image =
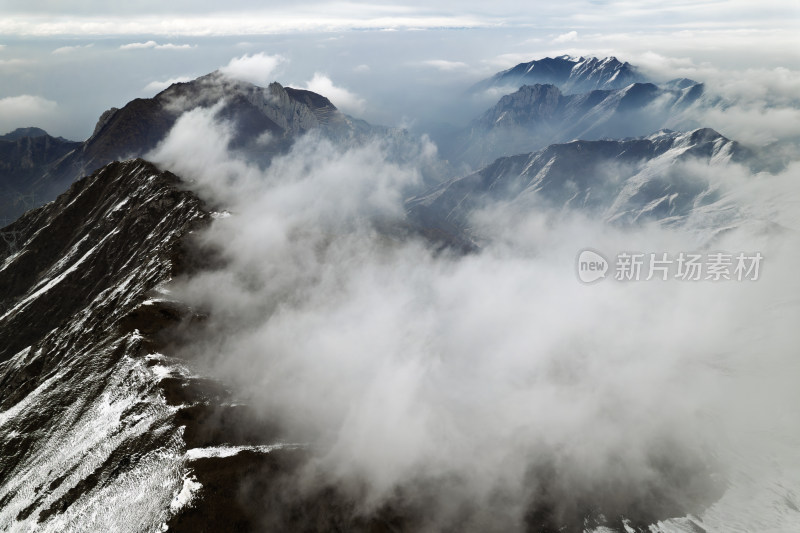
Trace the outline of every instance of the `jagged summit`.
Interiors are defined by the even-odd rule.
[[[265,88],[246,82],[229,78],[216,71],[188,82],[175,83],[152,98],[133,100],[121,109],[104,113],[93,136],[86,141],[82,154],[89,168],[132,155],[142,155],[154,147],[166,134],[182,113],[200,107],[209,107],[222,102],[221,115],[236,125],[234,142],[241,147],[267,131],[276,138],[276,144],[282,146],[294,136],[315,129],[347,128],[348,120],[325,97],[306,91],[286,89],[275,81]]]
[[[14,205],[20,195],[37,198],[35,204],[24,204],[27,209],[53,199],[75,180],[111,162],[143,156],[164,139],[182,113],[201,107],[220,105],[219,116],[233,125],[232,148],[248,151],[249,155],[259,161],[267,161],[276,154],[287,150],[297,136],[314,130],[332,138],[348,138],[366,134],[372,127],[362,121],[351,119],[342,113],[325,97],[310,91],[285,87],[276,82],[264,87],[233,79],[216,71],[188,82],[174,84],[151,98],[137,98],[120,108],[112,108],[102,113],[91,136],[82,144],[53,138],[37,128],[21,128],[0,138],[0,198],[0,220],[12,220],[26,210]],[[19,166],[24,167],[24,172],[14,170]],[[12,143],[28,143],[21,147]]]
[[[616,57],[596,58],[573,57],[565,55],[553,58],[548,57],[519,64],[512,68],[498,73],[489,78],[478,83],[471,88],[470,92],[476,93],[495,88],[515,90],[523,85],[550,84],[557,86],[566,94],[578,93],[599,89],[619,89],[636,82],[647,81],[636,67],[627,62],[621,62]]]

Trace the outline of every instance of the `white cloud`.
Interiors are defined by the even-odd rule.
[[[25,94],[16,96],[0,98],[0,131],[10,131],[19,127],[35,126],[44,127],[53,123],[54,115],[58,108],[58,103],[38,96]]]
[[[783,27],[797,16],[785,0],[766,0],[755,3],[749,0],[730,0],[726,2],[649,2],[573,0],[546,5],[539,2],[522,3],[509,0],[497,2],[441,2],[434,5],[418,1],[389,4],[377,2],[302,2],[254,7],[254,2],[244,0],[226,4],[223,12],[211,2],[185,2],[180,17],[164,16],[164,12],[175,11],[174,2],[150,2],[133,6],[109,5],[86,7],[94,2],[47,2],[46,9],[34,14],[26,2],[18,2],[19,9],[5,9],[0,25],[0,35],[249,35],[319,31],[446,28],[509,27],[527,25],[534,16],[539,28],[605,28],[609,31],[628,29],[636,31],[643,27],[663,28],[724,26],[730,28],[750,28],[773,29]]]
[[[155,47],[156,49],[179,50],[184,50],[191,49],[196,47],[196,45],[182,44],[167,43],[162,45],[158,45]]]
[[[0,60],[0,67],[11,66],[15,66],[24,65],[30,63],[31,61],[23,59],[17,58],[11,58],[13,59]]]
[[[262,52],[252,55],[246,54],[238,58],[234,58],[225,66],[219,69],[222,73],[231,78],[252,83],[261,86],[265,86],[274,81],[274,73],[279,65],[287,61],[285,58],[279,55],[269,55]]]
[[[469,67],[469,65],[463,62],[457,61],[453,61],[438,59],[434,59],[432,60],[427,60],[422,62],[422,64],[428,66],[444,71],[452,71],[461,69],[465,69]]]
[[[315,73],[312,79],[306,83],[305,88],[322,95],[326,97],[338,108],[345,112],[355,114],[359,114],[363,113],[366,107],[366,101],[362,98],[346,89],[335,86],[330,78],[320,73]]]
[[[180,17],[160,17],[144,15],[127,17],[109,16],[91,16],[64,18],[54,22],[51,17],[35,16],[3,17],[0,21],[0,34],[48,36],[65,35],[140,35],[189,36],[260,35],[267,34],[324,31],[343,31],[355,29],[382,30],[440,28],[470,28],[494,26],[500,21],[493,17],[488,20],[473,16],[444,16],[415,13],[399,8],[396,15],[377,6],[359,6],[359,15],[354,15],[352,9],[340,11],[335,7],[311,15],[303,10],[276,12],[266,15],[262,12],[241,12],[217,16],[199,15]]]
[[[559,35],[552,41],[555,43],[562,43],[576,41],[578,36],[577,31],[572,31]]]
[[[195,48],[196,45],[167,43],[163,44],[156,43],[158,42],[152,40],[144,42],[137,42],[121,45],[120,49],[124,50],[145,49],[179,50],[185,50]]]
[[[362,73],[371,71],[369,65],[365,64],[361,64],[355,67],[352,71]]]
[[[19,114],[30,113],[41,113],[54,111],[57,107],[57,103],[38,96],[28,95],[21,95],[10,97],[0,98],[0,114],[5,115],[15,113]]]
[[[126,50],[135,49],[139,49],[154,48],[158,44],[154,41],[151,40],[146,42],[138,42],[121,45],[120,49]]]
[[[53,54],[65,54],[77,51],[83,49],[85,49],[93,47],[95,45],[92,43],[84,45],[66,46],[57,48],[52,51]]]
[[[214,121],[214,110],[198,109],[185,114],[151,158],[193,182],[201,195],[235,214],[215,221],[201,238],[226,258],[223,266],[174,283],[171,293],[195,309],[208,310],[208,333],[196,336],[185,350],[243,388],[255,405],[285,423],[292,442],[310,442],[315,479],[369,488],[364,509],[400,494],[422,494],[432,502],[424,530],[445,530],[451,509],[474,509],[481,521],[511,532],[521,528],[528,499],[552,494],[559,511],[613,486],[615,499],[637,501],[644,492],[674,488],[660,470],[693,468],[695,450],[708,450],[725,467],[759,467],[781,439],[796,441],[798,404],[796,340],[791,324],[797,311],[797,248],[789,245],[794,235],[751,236],[731,231],[714,245],[726,250],[762,250],[771,268],[758,283],[603,283],[589,288],[578,283],[573,266],[577,251],[591,244],[606,250],[695,250],[697,235],[676,228],[642,227],[623,231],[541,206],[499,204],[474,217],[472,226],[488,239],[480,251],[465,255],[436,253],[412,239],[386,238],[376,234],[370,222],[403,220],[404,186],[415,181],[417,169],[390,163],[377,146],[342,150],[307,136],[263,170],[225,152],[232,132]],[[797,167],[778,196],[773,178],[750,176],[747,202],[761,197],[767,210],[779,210],[796,221]],[[774,479],[757,469],[755,480],[773,489]],[[774,463],[796,456],[794,446]],[[733,167],[714,170],[727,178]]]
[[[194,78],[183,76],[172,78],[162,81],[153,81],[149,83],[143,88],[143,92],[159,92],[165,89],[175,83],[181,83],[190,81]]]

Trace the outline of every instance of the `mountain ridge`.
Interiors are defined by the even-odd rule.
[[[633,83],[620,89],[591,91],[579,94],[564,94],[556,85],[546,84],[524,85],[512,94],[504,95],[497,103],[471,122],[460,134],[449,140],[442,150],[450,159],[465,162],[475,168],[484,166],[499,157],[530,152],[545,146],[574,139],[593,140],[604,138],[638,137],[666,127],[673,128],[681,122],[681,114],[704,95],[704,85],[698,83],[682,88],[663,88],[651,83]]]
[[[748,149],[709,128],[701,128],[685,133],[664,130],[648,136],[623,140],[580,140],[552,145],[535,152],[499,158],[489,165],[469,175],[452,179],[406,202],[410,217],[428,231],[457,232],[468,228],[469,214],[488,203],[536,200],[557,209],[573,207],[607,222],[632,223],[647,219],[678,223],[698,208],[711,204],[718,199],[712,186],[702,180],[685,176],[678,163],[695,160],[710,164],[731,162],[744,163],[753,155]]]
[[[222,101],[219,116],[236,124],[232,147],[249,152],[251,156],[264,161],[288,149],[294,137],[315,130],[335,138],[367,135],[373,127],[362,121],[352,119],[343,114],[325,97],[307,90],[286,88],[275,81],[265,88],[229,78],[216,71],[191,81],[173,84],[151,98],[137,98],[118,108],[111,108],[101,114],[91,136],[83,142],[61,141],[70,148],[33,166],[22,178],[6,169],[5,175],[0,174],[0,187],[8,187],[13,198],[4,202],[0,198],[0,220],[15,218],[24,212],[12,203],[17,193],[37,198],[36,205],[52,200],[74,181],[113,161],[143,156],[163,140],[183,112],[200,107],[209,107]],[[31,131],[37,139],[44,130],[19,128],[8,135],[17,137]],[[261,134],[268,134],[268,142],[262,142]],[[24,180],[24,186],[17,191],[15,184],[20,185]]]
[[[473,94],[491,89],[509,89],[513,91],[524,85],[543,84],[551,84],[557,86],[566,94],[579,93],[599,89],[620,89],[632,83],[648,81],[638,68],[627,62],[622,62],[613,56],[604,58],[590,57],[586,58],[563,55],[553,58],[547,57],[520,64],[492,76],[473,85],[468,91]]]

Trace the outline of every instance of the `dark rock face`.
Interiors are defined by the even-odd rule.
[[[508,90],[512,92],[523,85],[550,84],[557,86],[566,94],[578,93],[601,89],[606,90],[623,88],[633,83],[646,81],[643,75],[632,65],[626,62],[621,62],[614,57],[601,58],[573,58],[568,55],[554,58],[546,58],[519,64],[512,68],[498,73],[491,77],[478,83],[469,90],[473,92],[479,92],[494,88]]]
[[[182,233],[198,214],[199,202],[176,190],[168,190],[166,184],[174,189],[178,182],[176,177],[162,174],[154,167],[142,161],[116,163],[73,186],[53,204],[28,213],[6,229],[16,232],[16,246],[4,248],[0,254],[4,266],[0,280],[1,304],[4,325],[0,338],[0,360],[6,360],[19,350],[31,344],[41,332],[57,326],[90,306],[104,291],[120,286],[129,276],[139,274],[148,253],[155,256],[145,239],[157,223],[164,242],[161,247],[167,261],[175,243],[168,238],[171,231]],[[139,289],[164,279],[173,273],[153,265],[149,280],[140,280]],[[175,227],[169,227],[161,217],[171,212]],[[102,304],[112,309],[121,306],[106,298]]]
[[[110,162],[143,156],[163,140],[182,113],[200,107],[209,107],[221,102],[220,117],[236,125],[231,147],[246,151],[251,158],[264,162],[288,148],[296,136],[315,130],[337,139],[366,134],[372,127],[343,115],[327,98],[309,91],[286,88],[275,82],[265,89],[246,82],[228,79],[216,71],[190,82],[174,84],[152,98],[133,100],[120,109],[112,108],[102,114],[91,137],[81,144],[44,136],[49,140],[43,144],[38,128],[21,129],[5,136],[8,143],[28,142],[34,155],[26,156],[25,147],[9,145],[0,140],[0,175],[0,219],[12,220],[26,210],[51,200],[66,189],[75,179],[93,172]],[[13,204],[19,194],[32,194],[39,200],[33,205],[27,204],[22,210]],[[267,132],[271,137],[268,143],[258,138]],[[14,170],[24,166],[25,172]],[[21,137],[26,131],[32,135]]]
[[[156,314],[148,336],[126,326],[130,315],[143,306],[159,307],[159,303],[143,303],[150,291],[177,273],[184,258],[179,239],[208,218],[198,198],[178,188],[178,179],[141,160],[113,164],[80,181],[52,203],[27,213],[5,230],[15,233],[15,243],[0,250],[0,388],[0,500],[0,530],[37,526],[45,530],[153,530],[166,518],[173,491],[181,482],[180,450],[182,434],[166,404],[145,355],[152,352],[157,331],[175,319],[167,308]]]
[[[151,99],[135,99],[122,108],[106,111],[100,118],[93,134],[83,145],[82,150],[56,170],[51,177],[57,181],[63,181],[76,172],[87,173],[112,161],[144,155],[153,148],[164,138],[183,112],[199,107],[209,107],[224,99],[228,99],[221,111],[222,116],[238,124],[238,140],[245,138],[254,138],[267,131],[281,138],[291,136],[317,125],[303,122],[304,130],[299,124],[301,120],[284,120],[276,123],[274,119],[284,111],[291,117],[314,114],[310,110],[287,97],[283,101],[272,97],[272,93],[279,93],[284,90],[276,83],[272,89],[263,89],[250,84],[228,80],[216,72],[190,82],[174,84]],[[288,110],[278,109],[283,105],[292,108]]]
[[[145,154],[163,139],[182,113],[200,107],[209,107],[223,101],[220,116],[233,122],[236,127],[233,143],[238,146],[246,146],[262,134],[267,132],[276,137],[277,146],[271,149],[272,153],[285,147],[293,137],[315,129],[332,130],[336,129],[347,130],[351,123],[325,98],[312,92],[284,88],[275,82],[264,88],[245,82],[229,79],[218,73],[212,73],[189,82],[174,84],[151,99],[135,99],[119,110],[110,110],[101,117],[94,135],[84,144],[81,163],[85,169],[93,169],[114,160]]]
[[[119,109],[115,107],[112,107],[101,114],[96,124],[92,134],[93,138],[107,123]]]
[[[512,94],[504,96],[449,144],[445,144],[443,151],[453,160],[466,163],[475,168],[487,165],[496,158],[533,151],[553,143],[575,139],[590,140],[605,138],[622,138],[646,135],[663,128],[681,126],[680,114],[703,95],[702,83],[682,88],[662,88],[649,83],[634,83],[622,89],[610,90],[595,90],[581,94],[565,94],[553,85],[525,85]]]

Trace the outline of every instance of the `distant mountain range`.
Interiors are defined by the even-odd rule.
[[[565,94],[581,93],[599,89],[609,90],[624,88],[632,83],[649,81],[634,66],[626,62],[621,62],[615,57],[598,58],[594,57],[585,58],[581,57],[576,58],[565,55],[553,58],[549,57],[519,64],[514,67],[496,74],[472,86],[470,92],[475,93],[491,90],[512,92],[524,85],[547,84],[556,86]]]
[[[411,218],[429,234],[461,235],[470,228],[470,216],[477,210],[500,203],[532,202],[559,210],[574,209],[608,223],[633,223],[654,219],[663,223],[678,223],[719,199],[715,187],[703,179],[690,175],[678,163],[693,161],[708,165],[731,162],[747,162],[752,155],[750,150],[710,129],[706,128],[685,133],[662,131],[639,139],[621,140],[574,141],[564,144],[556,144],[532,153],[500,158],[473,174],[453,179],[407,202]]]
[[[324,95],[271,83],[267,88],[231,79],[215,72],[188,82],[174,84],[152,98],[138,99],[102,113],[90,138],[80,143],[50,136],[39,128],[21,128],[0,138],[0,224],[14,219],[27,209],[51,200],[75,180],[112,161],[142,156],[154,148],[168,133],[181,113],[191,109],[210,106],[226,98],[219,116],[236,125],[231,147],[263,163],[288,148],[295,137],[313,130],[333,139],[361,142],[370,136],[392,137],[398,159],[415,152],[417,143],[401,130],[378,127],[342,114]],[[675,123],[672,118],[702,95],[704,86],[690,80],[676,80],[660,87],[637,81],[643,79],[634,66],[613,59],[563,57],[534,60],[497,74],[474,87],[514,87],[513,91],[463,130],[436,140],[444,159],[426,172],[427,185],[442,177],[452,177],[459,166],[477,169],[499,157],[529,152],[550,144],[578,138],[585,139],[613,138],[644,135],[665,127],[682,129],[686,124]]]
[[[476,168],[489,164],[496,158],[535,150],[553,143],[576,139],[593,140],[605,138],[639,137],[664,128],[683,127],[681,113],[700,99],[704,92],[703,84],[686,80],[679,82],[672,82],[660,87],[650,83],[633,83],[621,89],[595,90],[580,94],[565,94],[555,85],[524,85],[516,91],[501,98],[496,105],[474,120],[456,136],[443,141],[443,153],[449,158]]]

